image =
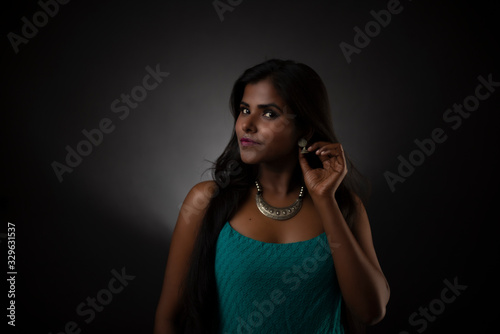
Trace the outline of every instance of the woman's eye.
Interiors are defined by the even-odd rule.
[[[277,113],[271,110],[267,110],[269,111],[265,111],[263,115],[267,118],[272,119],[276,118],[278,115]]]
[[[240,111],[242,114],[249,114],[250,112],[250,110],[248,108],[242,107],[241,106]]]

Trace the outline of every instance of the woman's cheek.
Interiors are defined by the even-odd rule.
[[[290,123],[286,118],[285,121],[279,121],[271,123],[270,128],[271,130],[274,134],[278,134],[282,132],[286,129],[288,128],[288,124],[285,123]]]
[[[274,141],[278,138],[285,136],[287,136],[287,132],[289,132],[289,126],[284,122],[280,120],[280,121],[271,122],[268,127],[261,129],[262,135],[266,140],[266,142]]]
[[[271,144],[274,140],[275,139],[275,135],[273,131],[266,130],[262,130],[261,132],[261,136],[260,136],[262,141],[267,145]]]

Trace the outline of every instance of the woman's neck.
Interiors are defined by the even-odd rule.
[[[302,183],[299,177],[300,173],[298,169],[300,167],[297,160],[292,161],[275,162],[271,164],[269,163],[261,163],[259,166],[258,176],[257,177],[260,184],[266,193],[272,193],[276,196],[285,197],[299,189]]]

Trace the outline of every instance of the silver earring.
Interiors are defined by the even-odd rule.
[[[307,144],[307,140],[304,138],[300,138],[298,142],[298,146],[302,148],[301,153],[304,154],[309,153],[306,148]]]

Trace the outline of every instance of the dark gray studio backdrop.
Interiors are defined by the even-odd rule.
[[[274,57],[292,59],[311,65],[323,78],[329,93],[335,128],[350,157],[372,182],[372,197],[368,206],[375,246],[392,291],[385,320],[369,330],[373,333],[449,333],[459,330],[485,331],[496,316],[498,295],[494,269],[498,266],[496,198],[497,116],[500,98],[500,76],[496,11],[484,4],[418,0],[356,2],[316,0],[302,1],[73,1],[35,0],[4,3],[2,95],[2,259],[8,282],[5,288],[2,322],[25,333],[151,333],[155,309],[161,287],[171,234],[184,196],[193,185],[211,175],[203,172],[225,147],[233,127],[227,104],[232,84],[245,68]],[[7,267],[8,223],[15,229],[15,268]]]

